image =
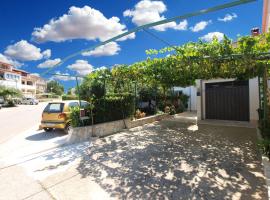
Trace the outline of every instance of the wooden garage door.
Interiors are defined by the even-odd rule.
[[[248,81],[230,81],[232,82],[210,83],[206,84],[206,92],[205,98],[206,102],[206,118],[209,119],[231,120],[240,121],[249,121],[249,88]]]

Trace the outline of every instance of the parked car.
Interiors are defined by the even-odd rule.
[[[47,104],[42,114],[42,118],[40,128],[41,129],[45,130],[47,132],[51,131],[54,129],[61,129],[65,131],[65,134],[69,132],[71,126],[70,121],[70,117],[71,108],[74,107],[79,107],[79,101],[77,100],[69,100],[67,101],[51,102]],[[81,101],[81,106],[82,108],[86,108],[89,104],[89,103],[85,101]]]
[[[5,102],[3,97],[1,95],[0,98],[0,110]]]
[[[22,100],[17,103],[22,104],[33,105],[37,105],[39,102],[37,99],[33,98],[22,98]]]
[[[5,102],[3,97],[1,95],[0,97],[0,103],[1,105],[5,103],[3,102]]]

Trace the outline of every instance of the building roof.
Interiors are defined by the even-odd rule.
[[[8,66],[13,66],[11,64],[0,61],[0,64]]]
[[[15,68],[17,69],[13,69],[13,71],[26,73],[29,74],[31,74],[29,72],[22,70]]]

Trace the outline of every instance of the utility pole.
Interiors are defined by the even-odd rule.
[[[81,104],[80,91],[78,82],[78,78],[76,75],[75,79],[76,77],[76,83],[78,94],[79,102],[79,106],[81,109]]]

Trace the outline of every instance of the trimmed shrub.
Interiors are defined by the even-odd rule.
[[[108,94],[105,98],[97,99],[93,101],[93,114],[94,124],[106,122],[119,120],[124,119],[130,117],[134,115],[134,97],[132,94],[128,93],[122,93],[120,94]],[[90,107],[86,109],[87,116],[89,116],[88,120],[81,121],[80,118],[80,111],[79,107],[75,107],[71,109],[70,120],[71,118],[71,124],[73,127],[77,127],[87,125],[91,125],[91,116]]]
[[[78,100],[78,97],[74,95],[63,95],[62,98],[62,100]]]
[[[128,93],[124,93],[118,94],[120,93],[115,93],[113,94],[109,94],[104,98],[99,99],[95,101],[94,106],[93,112],[94,118],[94,123],[99,123],[118,120],[125,118],[127,118],[133,116],[134,112],[134,97],[132,94]]]

